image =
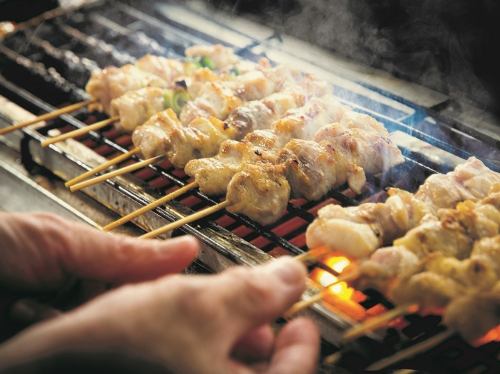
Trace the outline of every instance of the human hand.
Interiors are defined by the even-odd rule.
[[[306,270],[299,262],[289,258],[281,258],[266,265],[250,269],[241,267],[231,269],[218,275],[204,276],[169,276],[154,281],[120,288],[102,296],[74,311],[25,331],[0,349],[0,362],[17,363],[27,357],[34,358],[69,347],[76,349],[112,350],[128,354],[138,354],[161,363],[173,372],[186,373],[310,373],[314,371],[319,349],[319,334],[314,324],[306,319],[297,319],[290,322],[275,337],[269,323],[282,314],[298,299],[305,288]],[[247,359],[261,363],[257,366],[246,365]]]
[[[110,235],[52,214],[43,213],[23,214],[0,213],[0,287],[16,291],[47,291],[59,289],[72,277],[116,283],[135,282],[154,279],[166,274],[179,272],[192,262],[198,252],[198,244],[193,237],[182,237],[165,241],[145,241],[119,235]]]

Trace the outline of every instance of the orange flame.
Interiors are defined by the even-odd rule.
[[[325,297],[325,300],[332,306],[355,320],[359,320],[364,318],[366,314],[364,308],[352,299],[356,291],[345,282],[340,282],[333,285],[328,288],[328,293]],[[352,263],[349,259],[343,256],[330,255],[322,260],[324,264],[338,273],[340,274]],[[312,271],[311,278],[315,281],[325,287],[337,281],[338,277],[331,273],[321,269],[317,268]]]
[[[500,326],[496,326],[496,327],[490,330],[484,335],[476,341],[474,343],[475,346],[478,346],[486,344],[492,342],[500,342]]]

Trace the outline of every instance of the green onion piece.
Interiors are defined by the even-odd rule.
[[[214,70],[215,68],[215,64],[213,61],[213,60],[206,56],[202,56],[199,60],[199,64],[203,67],[209,68],[210,70]]]
[[[174,99],[174,91],[172,90],[165,90],[163,97],[164,101],[164,107],[165,109],[170,108],[172,108]]]
[[[177,90],[173,95],[171,108],[178,114],[179,114],[182,108],[190,99],[189,95],[187,91],[181,90]]]

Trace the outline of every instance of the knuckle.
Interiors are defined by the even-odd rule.
[[[246,277],[242,279],[244,285],[245,293],[248,298],[250,303],[270,303],[274,300],[274,295],[271,283],[266,281],[266,279],[253,273],[249,273]]]

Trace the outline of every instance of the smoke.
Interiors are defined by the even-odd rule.
[[[500,36],[500,2],[492,0],[424,0],[420,1],[406,0],[282,0],[278,1],[262,0],[218,0],[212,2],[229,4],[229,10],[249,14],[257,21],[266,23],[278,30],[332,50],[361,63],[383,69],[398,77],[416,82],[459,99],[466,98],[476,102],[478,106],[494,109],[500,97],[500,59],[497,55],[496,37]]]

